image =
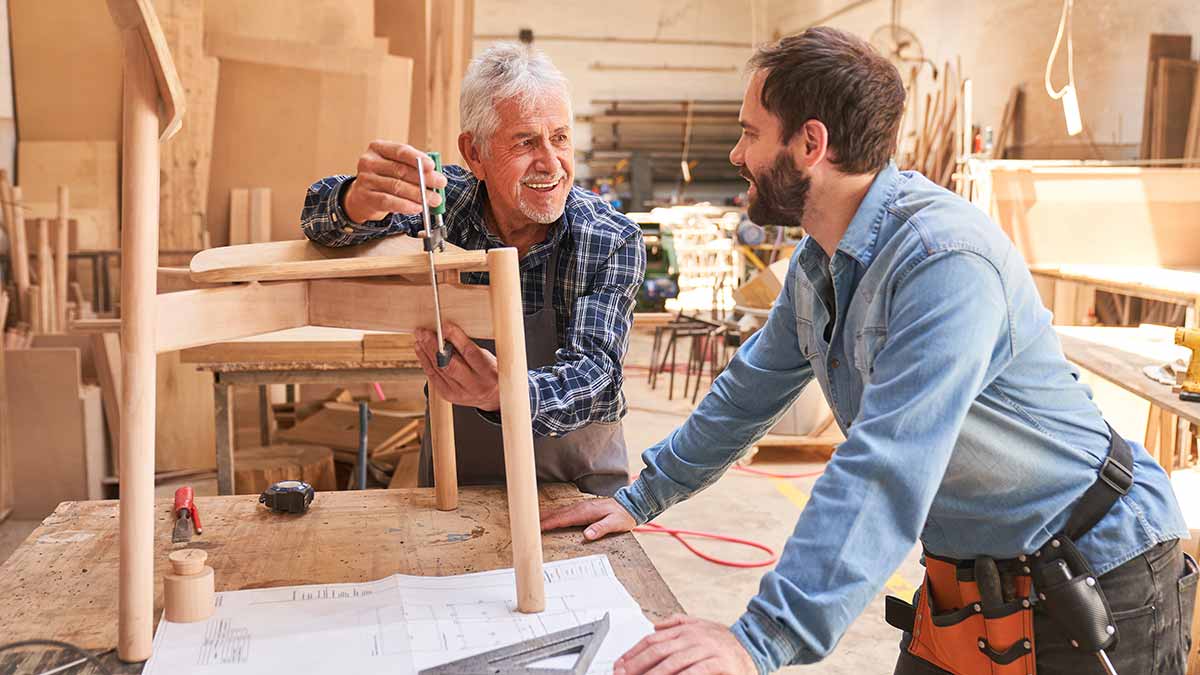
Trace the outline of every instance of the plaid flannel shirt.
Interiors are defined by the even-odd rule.
[[[628,347],[633,308],[645,271],[645,252],[640,227],[596,196],[575,186],[567,197],[564,215],[550,230],[547,240],[532,247],[519,263],[524,313],[529,314],[541,308],[546,264],[553,249],[561,248],[553,299],[557,317],[558,345],[555,364],[528,372],[534,434],[559,436],[593,422],[617,422],[628,408],[622,390],[622,362]],[[338,175],[317,181],[308,190],[301,216],[301,227],[307,238],[327,246],[348,246],[395,234],[415,235],[424,228],[420,216],[389,215],[385,219],[358,224],[351,221],[341,207],[341,194],[353,177]],[[463,167],[448,165],[442,169],[447,178],[445,224],[447,241],[466,249],[488,249],[505,245],[484,226],[485,185]],[[487,283],[487,272],[463,273],[463,283]]]

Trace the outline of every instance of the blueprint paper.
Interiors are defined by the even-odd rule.
[[[154,641],[154,651],[143,672],[148,675],[264,673],[283,665],[301,666],[304,673],[358,673],[415,675],[419,670],[600,619],[610,613],[610,630],[588,673],[592,675],[611,672],[613,661],[653,630],[632,597],[616,577],[605,555],[598,555],[545,563],[546,610],[538,614],[517,613],[513,569],[444,577],[394,575],[373,582],[315,585],[218,592],[214,615],[206,621],[183,624],[160,620]]]

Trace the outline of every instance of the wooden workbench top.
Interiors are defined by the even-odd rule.
[[[382,578],[395,573],[440,576],[511,567],[509,524],[504,491],[498,487],[463,487],[458,511],[437,512],[431,489],[378,490],[318,493],[308,513],[296,516],[273,513],[259,505],[255,495],[196,498],[204,531],[189,544],[171,545],[171,499],[158,499],[155,539],[155,619],[162,610],[162,574],[167,567],[167,555],[176,548],[201,548],[208,552],[218,591],[308,584],[358,582]],[[63,502],[0,568],[0,643],[36,638],[63,640],[94,651],[115,647],[117,629],[118,501]],[[579,530],[548,533],[542,538],[546,561],[606,553],[617,576],[653,621],[683,610],[631,533],[583,545]],[[572,486],[556,484],[540,487],[542,512],[586,498]],[[14,672],[15,655],[0,655],[0,673]]]
[[[1150,379],[1141,371],[1145,366],[1162,364],[1177,358],[1190,359],[1190,351],[1173,343],[1173,329],[1158,327],[1131,328],[1055,326],[1066,359],[1126,390],[1147,400],[1158,407],[1200,426],[1200,403],[1184,401],[1170,387]]]

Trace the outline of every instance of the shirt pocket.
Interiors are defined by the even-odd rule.
[[[797,317],[796,322],[796,330],[799,349],[803,357],[810,362],[814,361],[817,357],[817,350],[811,322],[803,318]]]
[[[858,331],[855,335],[853,354],[853,363],[862,376],[864,383],[869,382],[874,370],[875,360],[878,353],[883,347],[886,341],[887,331],[886,327],[867,327]]]

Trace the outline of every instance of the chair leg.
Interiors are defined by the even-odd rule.
[[[542,612],[545,607],[542,546],[529,395],[518,256],[515,248],[508,247],[489,250],[487,256],[499,378],[503,447],[518,610],[525,613]]]
[[[673,391],[675,375],[675,370],[677,346],[679,337],[678,332],[673,330],[670,339],[668,348],[670,356],[669,388],[668,393],[668,401],[673,400]]]
[[[429,391],[429,406],[431,442],[433,465],[436,509],[444,511],[456,510],[458,503],[458,493],[456,459],[452,404],[440,396],[431,385]]]
[[[649,362],[647,381],[653,390],[654,387],[655,373],[656,363],[661,342],[663,326],[656,326],[654,330],[654,337]]]

